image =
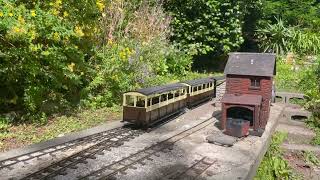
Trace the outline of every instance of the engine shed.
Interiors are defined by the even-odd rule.
[[[273,85],[273,78],[276,73],[276,65],[275,54],[267,53],[240,53],[230,53],[228,61],[225,68],[224,73],[226,76],[226,91],[221,101],[222,105],[222,112],[221,129],[226,131],[227,124],[235,120],[242,120],[250,122],[250,128],[251,132],[263,132],[267,124],[269,116],[272,97]]]

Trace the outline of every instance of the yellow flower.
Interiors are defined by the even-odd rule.
[[[0,17],[3,17],[4,14],[2,14],[4,13],[0,11]]]
[[[57,9],[53,9],[52,12],[52,14],[56,16],[60,13]]]
[[[113,44],[113,40],[112,39],[108,39],[107,43],[108,45],[112,45]]]
[[[31,16],[34,17],[36,16],[36,14],[35,10],[31,10]]]
[[[37,37],[37,33],[33,30],[32,29],[29,33],[29,35],[31,39],[32,40],[33,40]]]
[[[60,8],[61,4],[62,4],[62,0],[56,0],[54,4],[54,7],[59,8]]]
[[[60,36],[58,32],[55,32],[53,35],[53,40],[56,41],[60,41]]]
[[[69,15],[67,11],[64,11],[63,14],[64,17],[68,17]]]
[[[72,62],[72,63],[68,65],[68,69],[72,72],[74,71],[75,63]]]
[[[16,33],[22,32],[20,31],[22,30],[18,27],[13,27],[13,31]]]
[[[24,18],[21,16],[20,17],[19,15],[18,20],[21,24],[24,24],[25,22]]]
[[[11,17],[15,14],[12,13],[7,14]]]
[[[105,6],[103,2],[103,0],[97,0],[96,3],[97,6],[100,12],[102,12],[104,10]]]
[[[83,37],[84,35],[84,34],[82,30],[79,26],[76,26],[74,32],[75,30],[76,35],[79,37]]]

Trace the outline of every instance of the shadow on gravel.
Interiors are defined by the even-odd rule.
[[[193,176],[189,175],[185,175],[187,174],[183,173],[191,167],[189,167],[180,163],[179,163],[163,167],[157,170],[164,175],[160,178],[149,177],[151,178],[149,179],[164,180],[204,180],[206,179],[202,177],[198,177],[198,175]]]

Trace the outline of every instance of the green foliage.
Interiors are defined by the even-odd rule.
[[[168,74],[178,74],[183,77],[190,70],[191,64],[191,58],[165,42],[153,41],[147,44],[142,44],[135,41],[123,41],[116,43],[110,44],[98,51],[96,59],[93,63],[96,73],[93,79],[83,93],[84,97],[89,97],[83,100],[83,103],[87,106],[96,108],[108,106],[109,107],[115,104],[119,104],[124,92],[135,89],[152,85],[157,85],[157,83],[150,84],[149,82],[158,82],[153,80],[158,76],[168,76]]]
[[[263,19],[261,23],[269,22],[276,23],[276,18],[280,18],[284,20],[286,25],[299,26],[311,29],[315,31],[319,30],[320,20],[320,16],[318,12],[319,10],[319,5],[317,0],[265,0],[262,7],[263,9]]]
[[[277,91],[285,91],[296,92],[305,91],[302,88],[301,84],[303,83],[307,83],[306,81],[304,82],[302,81],[308,71],[308,68],[302,66],[297,69],[296,69],[294,65],[286,64],[284,60],[278,57],[277,62],[277,74],[275,78],[275,80]]]
[[[306,162],[307,163],[311,165],[318,166],[320,166],[320,161],[315,154],[316,153],[314,153],[311,151],[303,151],[303,155]]]
[[[285,133],[278,132],[272,136],[272,138],[270,146],[263,159],[258,169],[256,177],[253,179],[266,179],[270,180],[275,179],[295,179],[297,178],[293,175],[292,171],[288,165],[287,161],[283,158],[282,151],[280,148],[280,146],[285,139],[287,138],[287,134]]]
[[[78,102],[78,92],[85,83],[84,79],[88,70],[87,64],[85,63],[86,57],[89,53],[87,46],[90,44],[80,22],[86,23],[81,15],[71,16],[76,13],[77,9],[67,2],[68,8],[63,6],[61,1],[53,1],[46,9],[41,2],[29,3],[9,1],[0,1],[0,50],[1,48],[0,65],[0,106],[3,106],[2,110],[22,110],[29,118],[33,115],[37,115],[35,119],[45,119],[47,113],[51,114]],[[78,3],[72,3],[77,6]]]
[[[47,116],[58,112],[71,110],[81,104],[90,108],[110,107],[119,103],[123,92],[140,87],[149,86],[144,81],[160,76],[165,76],[178,74],[182,76],[186,75],[190,69],[192,61],[190,56],[178,49],[167,41],[170,18],[164,13],[160,4],[155,1],[149,1],[137,0],[133,1],[113,0],[108,2],[103,0],[89,1],[82,0],[78,1],[49,0],[41,1],[21,1],[5,0],[0,2],[0,98],[1,114],[13,111],[18,112],[14,118],[25,120],[33,120],[41,124],[47,123]]]
[[[258,38],[260,48],[265,52],[273,52],[280,55],[285,55],[289,52],[293,52],[300,55],[313,55],[317,54],[320,50],[320,38],[318,33],[314,33],[306,30],[301,30],[296,27],[288,26],[285,25],[282,19],[276,19],[276,24],[269,24],[269,23],[262,27],[257,29],[256,32],[257,40]]]
[[[317,133],[316,142],[320,144],[320,93],[320,59],[318,56],[318,59],[315,65],[311,68],[309,70],[305,75],[301,81],[302,83],[303,81],[301,88],[306,91],[305,92],[306,98],[307,103],[305,104],[305,108],[310,111],[312,112],[312,117],[309,121],[309,124],[312,124]]]
[[[286,28],[282,20],[281,19],[277,19],[277,23],[275,24],[267,24],[267,26],[263,28],[257,30],[257,37],[260,43],[260,48],[265,52],[272,52],[283,55],[284,54],[288,52],[288,45],[292,36],[289,28]]]
[[[242,17],[242,13],[240,10],[240,5],[235,1],[226,0],[228,1],[204,0],[192,0],[188,1],[182,0],[171,0],[166,3],[165,7],[172,17],[171,26],[173,29],[172,36],[172,40],[180,46],[185,51],[192,55],[198,55],[210,53],[215,54],[215,53],[222,54],[238,49],[243,41],[241,34]]]

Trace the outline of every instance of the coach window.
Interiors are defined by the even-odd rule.
[[[147,106],[150,106],[151,104],[151,99],[149,97],[147,101]]]
[[[193,87],[193,92],[196,92],[197,91],[197,87]]]
[[[155,96],[157,97],[153,97],[152,100],[152,105],[158,104],[159,102],[159,96]]]
[[[136,108],[137,107],[145,107],[145,97],[137,96]]]
[[[212,81],[211,83],[210,81],[210,87],[214,86],[213,85]]]
[[[174,95],[171,91],[168,95],[168,100],[173,99]]]
[[[181,92],[181,96],[185,95],[185,89],[182,89]]]
[[[179,91],[181,90],[176,90],[175,93],[175,97],[179,97]]]
[[[126,105],[129,106],[134,106],[134,96],[130,95],[126,95]]]
[[[167,94],[162,94],[161,97],[161,102],[167,101]]]
[[[202,90],[202,86],[198,86],[198,90]]]
[[[210,86],[209,82],[208,84],[207,82],[207,88],[211,87]]]

